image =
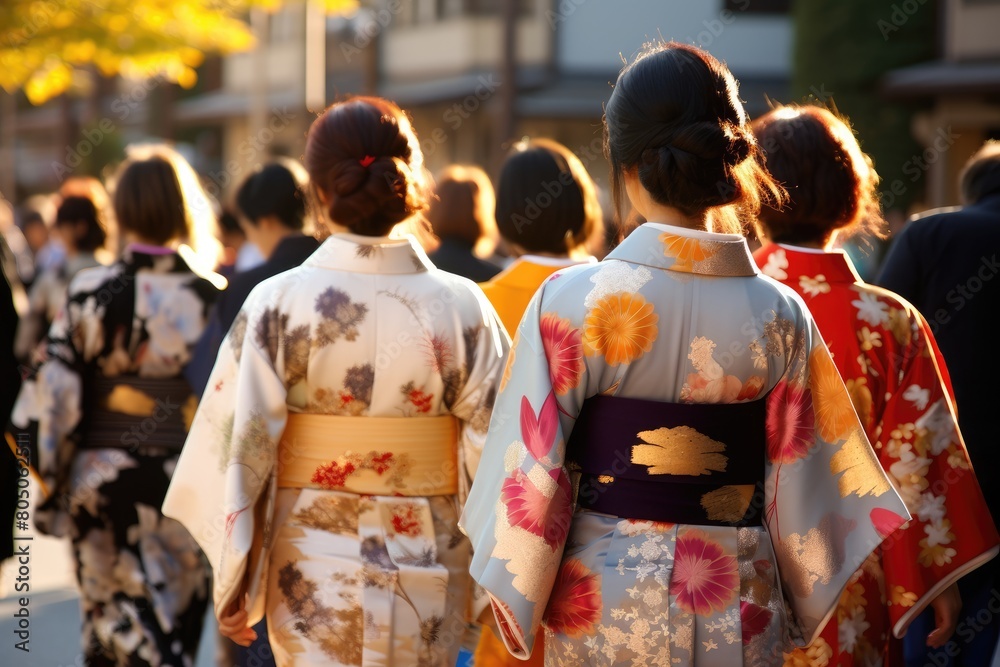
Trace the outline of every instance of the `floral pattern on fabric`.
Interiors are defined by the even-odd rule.
[[[209,281],[195,274],[177,253],[147,254],[127,248],[121,261],[113,265],[82,270],[71,282],[63,309],[58,313],[48,334],[47,359],[38,370],[36,385],[27,384],[20,400],[37,407],[39,452],[37,468],[51,493],[32,515],[40,532],[70,538],[81,596],[84,660],[94,664],[125,664],[138,659],[147,664],[191,664],[195,659],[209,593],[211,572],[195,540],[181,524],[159,513],[178,455],[170,449],[146,443],[150,433],[135,426],[107,445],[90,431],[96,407],[157,421],[165,414],[187,414],[192,404],[181,396],[153,397],[122,383],[99,406],[94,398],[96,378],[175,380],[190,357],[218,291]],[[86,438],[87,448],[77,447]]]
[[[755,257],[763,272],[797,290],[814,313],[819,327],[833,354],[831,362],[821,361],[823,371],[810,382],[814,393],[840,394],[834,371],[846,381],[848,399],[826,400],[815,418],[827,435],[844,428],[851,420],[852,406],[875,450],[880,463],[914,518],[903,528],[898,514],[877,512],[871,515],[879,533],[889,537],[878,558],[869,559],[854,577],[841,598],[835,618],[812,645],[787,656],[786,665],[806,664],[807,659],[842,667],[877,664],[892,634],[900,637],[910,620],[930,603],[932,594],[991,557],[1000,542],[970,465],[955,416],[952,392],[944,363],[926,321],[910,305],[889,292],[862,282],[844,253],[809,251],[770,245],[760,249]],[[865,486],[850,477],[849,464],[863,444],[852,439],[837,465],[848,490]],[[823,288],[804,278],[824,276]]]
[[[800,300],[792,291],[758,277],[743,239],[647,224],[639,227],[606,259],[597,265],[568,268],[538,290],[518,329],[508,378],[498,396],[480,468],[461,522],[473,543],[472,575],[492,596],[494,613],[508,650],[522,659],[532,651],[535,636],[544,630],[546,665],[780,665],[786,643],[811,640],[854,570],[881,540],[871,514],[877,510],[902,518],[907,512],[872,455],[856,457],[838,473],[839,456],[852,441],[867,444],[856,417],[842,434],[841,412],[822,403],[828,396],[840,406],[849,394],[841,382],[839,393],[823,385],[822,400],[812,387],[813,365],[823,375],[829,355]],[[575,472],[568,464],[567,443],[584,400],[601,394],[674,403],[767,400],[772,423],[747,426],[765,431],[772,459],[764,460],[767,527],[695,526],[618,518],[574,507]],[[722,466],[720,445],[682,429],[664,429],[651,424],[634,429],[640,438],[619,445],[648,466],[675,459],[669,448],[696,453],[699,465],[683,467],[690,475]],[[580,330],[583,353],[580,382],[561,383],[562,347],[550,345],[557,324],[559,333]],[[843,495],[839,478],[850,472],[853,486],[864,480],[858,491]],[[816,414],[824,414],[824,433],[839,435],[831,442],[823,438]],[[728,489],[727,502],[743,499],[740,489]],[[695,500],[715,512],[715,497]],[[780,420],[786,415],[796,416],[790,427]],[[602,483],[615,483],[611,469]]]
[[[509,341],[483,295],[469,282],[435,269],[412,239],[401,241],[333,235],[300,267],[266,280],[251,293],[220,352],[206,395],[198,409],[163,510],[186,524],[200,542],[216,571],[214,596],[217,613],[245,588],[249,591],[251,620],[267,612],[270,642],[278,664],[382,665],[387,664],[452,665],[473,607],[468,541],[457,529],[458,507],[476,470]],[[396,443],[361,441],[328,457],[310,457],[304,477],[320,488],[276,488],[281,465],[296,465],[294,440],[279,446],[290,412],[362,418],[371,417],[415,419],[453,415],[458,421],[456,456],[441,464],[440,474],[457,476],[458,496],[422,496],[410,473],[414,461],[405,438]],[[388,486],[385,496],[354,496],[343,489],[364,476]]]

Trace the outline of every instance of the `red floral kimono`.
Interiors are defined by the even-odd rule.
[[[876,557],[869,558],[848,585],[841,598],[835,623],[830,622],[814,643],[787,656],[785,665],[876,665],[886,653],[890,634],[902,638],[910,622],[943,590],[996,555],[1000,540],[971,466],[958,426],[950,379],[928,325],[915,308],[891,292],[863,283],[846,254],[767,244],[754,254],[763,273],[795,289],[807,303],[844,379],[861,422],[886,472],[913,516],[913,520],[887,540]]]

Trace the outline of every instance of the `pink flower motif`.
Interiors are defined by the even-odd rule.
[[[544,539],[554,551],[563,544],[568,533],[572,517],[572,488],[568,477],[562,468],[557,468],[547,472],[556,482],[556,490],[551,498],[544,495],[524,472],[518,469],[502,485],[501,498],[506,506],[509,523]]]
[[[559,317],[551,313],[544,313],[541,318],[539,328],[548,363],[551,384],[556,394],[563,395],[579,384],[584,366],[583,361],[583,351],[580,331],[572,327],[570,321]]]
[[[545,624],[550,631],[573,637],[592,634],[602,615],[602,603],[599,578],[578,559],[568,559],[562,564],[554,584],[545,619]]]
[[[870,513],[870,518],[876,531],[883,539],[889,536],[906,523],[906,519],[892,511],[882,508],[874,508]]]
[[[537,418],[527,397],[522,397],[520,418],[522,437],[529,452],[535,460],[539,461],[546,457],[553,445],[558,423],[558,414],[555,394],[550,392],[543,404]]]
[[[790,463],[802,458],[807,454],[814,443],[814,416],[810,390],[794,386],[782,379],[767,399],[766,427],[768,455],[773,463]]]
[[[742,640],[743,644],[749,644],[752,638],[760,634],[765,631],[773,616],[773,611],[745,601],[740,601],[740,611],[742,631]]]
[[[707,534],[696,530],[689,530],[677,539],[674,558],[674,566],[671,585],[677,589],[677,605],[686,612],[702,615],[723,611],[740,590],[740,584],[736,559],[732,556],[726,555],[721,545],[709,538]]]

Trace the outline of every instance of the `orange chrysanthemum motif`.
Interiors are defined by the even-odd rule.
[[[821,437],[828,443],[836,443],[845,438],[858,421],[855,410],[843,381],[831,357],[824,347],[818,346],[811,351],[809,359],[810,367],[810,386],[813,396],[817,429]]]
[[[653,306],[638,294],[620,293],[603,297],[586,316],[583,342],[587,354],[602,354],[609,365],[614,366],[630,363],[650,350],[658,332],[657,324],[658,316],[653,311]]]
[[[756,398],[760,393],[766,380],[761,376],[750,376],[743,384],[739,394],[737,395],[736,400],[740,401],[745,400],[751,400]]]
[[[726,555],[721,545],[701,531],[689,530],[677,539],[671,587],[677,590],[677,604],[683,611],[703,615],[724,611],[740,590],[740,583],[736,559],[730,555]]]
[[[602,604],[599,580],[595,573],[591,571],[578,559],[568,559],[562,564],[555,582],[546,615],[545,624],[550,631],[573,637],[592,634],[602,615]]]
[[[539,329],[548,363],[551,384],[556,394],[563,395],[579,384],[584,365],[580,332],[567,320],[550,313],[544,313],[540,319]]]
[[[703,245],[699,240],[663,232],[659,237],[664,246],[664,256],[675,258],[675,262],[670,268],[676,271],[691,272],[693,268],[693,263],[703,261],[715,254],[716,249],[710,246]]]

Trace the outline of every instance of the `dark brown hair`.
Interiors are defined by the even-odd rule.
[[[879,179],[868,156],[863,153],[847,121],[826,108],[812,105],[777,107],[755,121],[752,126],[769,172],[787,191],[788,199],[784,206],[765,205],[759,213],[766,237],[773,241],[790,243],[813,242],[825,243],[838,229],[850,233],[865,231],[880,237],[882,220],[876,189]]]
[[[474,166],[452,165],[444,170],[437,179],[427,216],[435,235],[441,238],[451,237],[460,239],[471,245],[476,245],[486,236],[495,246],[496,236],[496,223],[494,217],[495,196],[491,181],[482,169]]]
[[[984,143],[964,165],[960,175],[960,181],[962,200],[967,205],[975,204],[983,198],[990,195],[1000,193],[1000,142],[993,139]]]
[[[256,170],[243,181],[236,194],[236,205],[245,218],[256,227],[262,218],[269,217],[275,218],[285,227],[292,230],[301,231],[305,224],[307,209],[306,187],[308,179],[301,165],[291,160],[282,158],[269,163]]]
[[[758,163],[755,141],[749,130],[746,115],[738,96],[738,85],[729,70],[712,55],[693,46],[672,42],[649,45],[636,61],[622,69],[605,111],[605,150],[611,164],[612,195],[621,221],[626,210],[625,173],[635,167],[640,183],[658,204],[673,207],[690,216],[705,214],[709,209],[731,205],[738,215],[712,215],[708,221],[713,231],[742,232],[744,223],[752,223],[762,199],[779,199],[780,190]]]
[[[518,143],[506,160],[501,171],[498,188],[496,212],[497,224],[504,239],[531,252],[565,254],[590,240],[593,234],[603,232],[603,219],[595,185],[579,158],[562,144],[548,139],[536,139]]]
[[[189,237],[189,227],[185,201],[179,179],[173,164],[165,157],[155,154],[143,159],[127,160],[116,181],[114,192],[114,209],[117,222],[122,230],[133,233],[158,245]]]
[[[418,141],[408,119],[398,106],[387,100],[375,97],[356,97],[332,105],[313,122],[308,134],[304,162],[313,184],[320,193],[330,220],[358,234],[372,236],[386,236],[395,225],[412,216],[426,206],[422,157]]]
[[[76,249],[87,252],[93,252],[103,246],[107,237],[101,216],[98,210],[90,199],[83,197],[71,196],[64,199],[57,210],[55,226],[67,228],[71,238],[71,242]]]

